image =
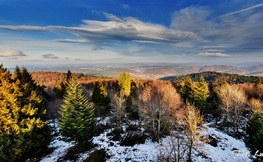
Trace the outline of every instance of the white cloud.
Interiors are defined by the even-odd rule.
[[[143,22],[134,18],[130,17],[120,18],[112,14],[104,13],[104,15],[110,20],[108,21],[82,20],[85,23],[77,27],[53,26],[42,27],[30,26],[8,26],[8,29],[17,30],[44,30],[48,29],[50,30],[55,30],[72,33],[84,39],[79,40],[77,39],[56,39],[55,41],[63,42],[76,43],[91,43],[95,44],[100,43],[128,42],[136,41],[140,43],[176,43],[187,41],[193,41],[202,42],[206,41],[192,32],[171,29],[166,27],[162,25],[150,23]]]
[[[0,50],[2,53],[1,52],[0,57],[11,57],[15,58],[15,56],[28,56],[26,55],[22,52],[17,50]]]
[[[127,4],[122,4],[122,7],[125,9],[130,9],[130,6]]]
[[[134,40],[134,42],[141,43],[147,43],[158,44],[162,44],[157,42],[151,41],[146,41],[138,40]]]
[[[219,52],[223,52],[223,50],[209,49],[207,50],[203,50],[203,52],[205,52],[212,53],[210,52],[214,53]]]
[[[44,54],[46,55],[42,55],[42,58],[54,59],[58,59],[58,57],[52,54]]]
[[[0,25],[0,28],[3,29],[15,30],[28,31],[48,31],[47,27],[33,26],[28,26],[22,25],[24,26],[18,26],[4,25]]]
[[[209,52],[200,52],[196,55],[199,56],[213,57],[226,57],[230,56],[230,55],[217,52],[213,53]]]

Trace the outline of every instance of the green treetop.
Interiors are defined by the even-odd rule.
[[[190,97],[194,98],[192,99],[196,107],[200,108],[202,113],[206,112],[209,105],[208,101],[207,103],[207,98],[209,97],[208,92],[209,94],[209,90],[207,85],[206,82],[205,82],[203,77],[201,76],[200,78],[200,82],[197,82],[195,88],[194,86],[193,95]]]

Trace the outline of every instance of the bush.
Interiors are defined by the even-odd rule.
[[[123,129],[118,127],[116,128],[111,132],[106,135],[109,136],[114,136],[110,139],[116,141],[120,141],[121,139],[121,134],[124,133]]]
[[[109,158],[110,158],[109,154],[108,156],[105,150],[103,149],[99,149],[101,150],[96,150],[90,154],[90,156],[85,160],[83,161],[86,162],[104,162]]]
[[[140,117],[138,107],[137,105],[133,104],[129,110],[128,111],[128,116],[130,119],[134,119],[135,120],[140,119]]]
[[[121,146],[134,146],[136,144],[141,144],[145,143],[145,141],[147,137],[145,134],[140,131],[132,131],[128,132],[128,133],[122,141],[121,139]]]

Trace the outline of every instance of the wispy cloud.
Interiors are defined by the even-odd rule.
[[[46,54],[41,56],[43,57],[41,58],[54,59],[58,59],[58,57],[52,54]]]
[[[177,47],[190,48],[194,47],[194,45],[192,44],[171,44],[172,46]]]
[[[0,25],[0,28],[3,29],[13,30],[28,31],[48,31],[47,27],[33,26],[23,26],[25,25],[21,26],[17,26],[5,25]]]
[[[157,42],[152,41],[148,41],[138,40],[134,40],[134,42],[141,43],[147,43],[158,44],[162,44]]]
[[[98,45],[91,45],[93,51],[94,50],[103,50],[103,47]]]
[[[132,42],[136,41],[140,43],[166,43],[168,42],[173,43],[177,43],[187,41],[194,41],[201,42],[206,41],[192,32],[187,31],[170,29],[164,26],[157,24],[143,22],[134,18],[130,17],[126,17],[122,19],[113,14],[103,13],[110,21],[101,21],[87,20],[83,20],[84,24],[83,24],[78,27],[52,26],[43,27],[29,26],[14,26],[2,27],[3,29],[22,30],[46,30],[46,29],[62,31],[72,33],[84,39],[79,40],[77,39],[56,39],[55,41],[61,42],[76,43],[89,43],[93,44],[102,43],[127,42]]]
[[[130,9],[130,6],[127,4],[122,4],[121,6],[125,9]]]
[[[198,53],[197,56],[201,56],[212,57],[226,57],[230,56],[230,55],[222,53],[220,53],[224,51],[221,50],[203,50],[203,51]]]
[[[73,43],[89,43],[89,41],[88,40],[84,40],[72,39],[55,39],[55,41],[60,42]]]
[[[28,56],[26,55],[21,51],[15,50],[0,50],[0,52],[2,52],[0,55],[0,57],[12,57],[13,58],[17,56]]]
[[[259,7],[263,6],[263,3],[260,4],[256,5],[255,5],[241,10],[230,13],[223,15],[219,16],[221,17],[228,16],[239,13],[253,9]]]
[[[203,52],[210,52],[208,53],[214,52],[212,53],[219,52],[223,52],[223,50],[210,49],[206,50],[203,50]]]

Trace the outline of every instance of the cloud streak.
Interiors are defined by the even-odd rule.
[[[224,51],[222,50],[215,50],[211,49],[209,50],[203,50],[203,51],[198,53],[197,56],[213,57],[229,57],[230,55],[222,53],[220,53]]]
[[[18,26],[4,25],[0,25],[0,29],[16,30],[23,31],[49,31],[47,27],[33,26],[28,26],[22,25],[24,26]]]
[[[52,54],[46,54],[41,56],[43,57],[41,58],[54,59],[58,59],[58,57]]]
[[[227,14],[220,16],[221,17],[228,16],[239,13],[250,10],[256,8],[263,6],[263,3],[260,4],[256,5],[255,5],[241,10],[237,11]]]
[[[103,48],[101,46],[97,45],[91,45],[93,51],[94,49],[95,51],[98,50],[103,50]]]

